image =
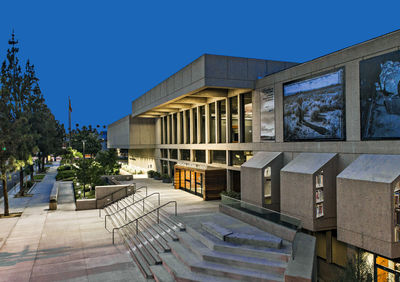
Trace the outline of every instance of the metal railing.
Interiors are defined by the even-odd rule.
[[[114,212],[106,215],[105,218],[105,228],[107,231],[106,223],[107,217],[109,217],[122,211],[125,211],[124,216],[125,222],[127,219],[127,208],[132,206],[142,201],[143,203],[143,213],[145,210],[145,200],[152,196],[153,195],[158,195],[158,205],[160,205],[160,194],[159,192],[155,192],[151,194],[146,196],[145,197],[138,200],[126,206],[125,207]]]
[[[147,186],[142,186],[140,187],[136,189],[135,188],[135,193],[132,194],[132,199],[134,202],[134,197],[136,193],[137,192],[142,189],[145,189],[145,193],[147,197],[148,193],[148,189]]]
[[[123,197],[120,197],[116,199],[114,199],[114,195],[121,192],[125,190],[125,197],[131,195],[127,193],[132,191],[130,190],[132,189],[133,191],[133,195],[136,191],[136,188],[135,190],[136,185],[135,182],[124,187],[105,196],[99,199],[96,199],[96,206],[98,209],[98,205],[99,201],[104,201],[102,200],[107,199],[107,203],[101,208],[99,210],[99,217],[101,217],[101,209],[103,209],[121,199]],[[133,186],[133,190],[131,187]]]
[[[160,221],[160,217],[159,213],[160,209],[172,203],[174,203],[175,207],[175,216],[177,216],[177,202],[175,201],[170,201],[166,203],[153,209],[133,220],[119,227],[114,227],[112,231],[112,241],[114,245],[115,239],[115,230],[118,230],[123,228],[135,222],[136,222],[136,234],[140,233],[139,232],[138,224],[139,220],[140,219],[145,217],[154,212],[157,212],[157,222],[159,225]]]

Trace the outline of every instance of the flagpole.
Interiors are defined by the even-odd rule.
[[[71,104],[70,97],[68,97],[69,101],[68,109],[69,117],[69,147],[71,147],[71,141],[72,137],[71,128],[72,130],[71,123]]]

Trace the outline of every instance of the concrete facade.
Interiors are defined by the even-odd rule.
[[[375,180],[365,184],[366,189],[377,198],[372,202],[366,200],[365,205],[377,205],[378,199],[385,208],[381,214],[368,213],[370,218],[363,224],[368,228],[373,222],[381,231],[376,230],[375,241],[363,241],[365,230],[353,228],[350,220],[344,223],[351,214],[347,207],[352,205],[340,191],[351,194],[347,196],[352,200],[364,190],[351,180],[337,179],[338,190],[336,195],[336,177],[359,157],[368,154],[400,155],[400,141],[396,139],[361,141],[360,88],[360,61],[391,52],[400,50],[400,31],[396,31],[301,64],[211,55],[202,56],[132,102],[132,119],[147,119],[151,125],[139,121],[138,130],[143,129],[144,140],[140,137],[130,136],[125,148],[132,150],[132,155],[139,156],[146,150],[147,161],[140,159],[140,167],[145,168],[153,160],[157,170],[161,169],[160,160],[172,164],[182,161],[195,165],[206,165],[227,170],[227,190],[241,183],[241,199],[265,207],[262,173],[268,162],[258,167],[249,167],[244,164],[259,152],[267,153],[279,152],[279,164],[271,175],[271,180],[275,183],[272,190],[280,195],[279,201],[274,201],[271,208],[302,218],[304,228],[310,232],[327,231],[330,239],[337,226],[339,241],[389,257],[400,256],[392,240],[393,232],[387,228],[389,219],[393,224],[393,210],[388,207],[393,201],[393,184],[387,184],[381,189],[374,189]],[[344,140],[325,141],[319,140],[293,142],[284,141],[284,106],[283,88],[285,84],[334,71],[343,68],[344,78]],[[273,90],[274,139],[268,140],[261,139],[261,98],[266,89]],[[324,171],[326,182],[324,219],[315,219],[315,175],[320,170]],[[304,158],[304,153],[328,156],[315,170],[299,171],[289,171],[297,157]],[[126,127],[115,123],[109,126],[109,147],[117,147],[126,142]],[[251,107],[245,108],[244,95],[251,92]],[[205,161],[196,161],[196,151],[205,151]],[[245,140],[245,135],[250,132],[251,140]],[[188,160],[181,157],[187,154],[187,149],[189,153]],[[176,150],[176,157],[172,157],[172,150]],[[306,163],[299,162],[299,166],[305,167]],[[353,184],[360,187],[351,189]],[[204,119],[200,112],[204,110]],[[285,165],[286,169],[280,170]]]
[[[331,230],[336,228],[336,191],[337,161],[337,154],[327,153],[301,153],[292,161],[287,164],[281,171],[281,211],[286,214],[291,215],[301,220],[304,228],[311,231]],[[323,171],[323,184],[320,188],[323,192],[323,202],[318,202],[316,198],[316,176]],[[316,205],[323,203],[323,216],[319,217],[316,214]]]

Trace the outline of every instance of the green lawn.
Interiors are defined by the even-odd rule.
[[[36,174],[38,175],[34,175],[34,180],[35,182],[39,182],[42,181],[42,180],[45,176],[45,174]]]

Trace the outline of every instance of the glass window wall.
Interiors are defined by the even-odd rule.
[[[183,149],[179,151],[181,151],[181,160],[190,161],[190,150]]]
[[[226,151],[222,150],[215,150],[211,151],[211,163],[226,164]]]
[[[193,108],[193,143],[198,143],[197,140],[197,126],[198,122],[197,115],[197,108]]]
[[[219,114],[218,121],[219,130],[220,130],[219,138],[218,142],[221,143],[226,143],[226,120],[227,122],[226,115],[226,100],[222,100],[217,102],[218,110]]]
[[[186,120],[186,129],[185,142],[186,144],[190,144],[190,110],[186,110],[185,112]]]
[[[231,97],[229,100],[230,108],[230,120],[231,124],[230,133],[230,137],[231,143],[238,143],[239,139],[238,122],[238,98],[236,95],[235,97]]]
[[[243,141],[246,142],[252,142],[252,119],[253,115],[252,108],[252,93],[250,92],[242,95],[241,96],[242,101],[241,105],[242,119],[242,127],[244,131],[243,134]]]
[[[231,163],[232,166],[240,166],[245,162],[249,160],[253,155],[252,151],[230,151]]]
[[[206,117],[205,110],[205,106],[201,106],[199,107],[201,123],[200,124],[200,143],[205,143],[205,128],[206,124],[205,121]]]
[[[206,159],[205,150],[195,150],[195,162],[201,162],[205,163],[206,161]]]

